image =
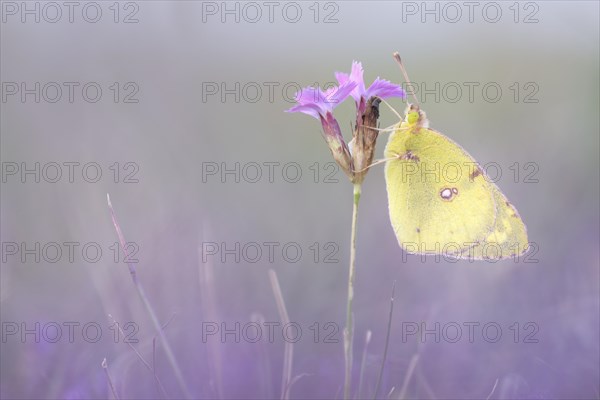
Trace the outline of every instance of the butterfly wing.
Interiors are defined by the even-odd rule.
[[[518,212],[496,185],[492,185],[496,206],[496,219],[494,229],[483,242],[470,249],[462,256],[472,259],[497,260],[514,257],[524,254],[529,248],[526,227]]]
[[[445,254],[463,258],[468,251],[484,241],[494,230],[497,211],[494,185],[487,180],[484,173],[472,157],[458,145],[440,133],[428,128],[399,128],[390,137],[385,151],[386,163],[385,174],[391,223],[400,245],[406,252],[426,254]]]

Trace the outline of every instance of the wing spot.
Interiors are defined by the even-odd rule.
[[[459,193],[457,188],[450,188],[446,187],[441,190],[440,193],[441,198],[446,201],[450,201]]]
[[[414,161],[419,162],[420,160],[420,158],[414,154],[413,153],[412,151],[408,150],[406,153],[400,156],[400,159]]]
[[[473,180],[478,176],[482,174],[482,172],[480,168],[478,166],[470,175],[470,179]]]
[[[416,232],[419,233],[420,233],[420,228],[416,228]]]

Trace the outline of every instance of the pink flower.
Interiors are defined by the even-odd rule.
[[[300,112],[311,116],[320,120],[323,128],[323,135],[335,160],[352,182],[362,182],[372,160],[377,134],[376,130],[364,130],[370,127],[375,127],[379,113],[377,108],[380,100],[391,97],[406,97],[405,91],[399,86],[378,77],[369,87],[365,88],[362,66],[360,62],[353,61],[350,74],[336,72],[335,75],[339,85],[322,92],[321,88],[306,87],[296,94],[296,100],[298,104],[290,108],[286,112]],[[343,137],[339,124],[333,115],[333,109],[350,96],[354,98],[357,109],[355,132],[353,134],[354,150],[352,155]],[[367,113],[367,104],[371,104],[372,110]]]

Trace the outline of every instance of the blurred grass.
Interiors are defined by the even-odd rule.
[[[314,183],[309,165],[331,161],[315,120],[281,112],[291,105],[278,93],[274,102],[202,102],[202,82],[297,82],[301,85],[333,81],[333,70],[347,71],[353,58],[363,62],[367,83],[377,76],[400,82],[400,76],[390,56],[398,49],[414,82],[498,82],[505,91],[500,102],[423,102],[432,126],[459,143],[481,162],[499,162],[505,174],[498,183],[527,223],[531,240],[539,244],[538,264],[452,264],[402,256],[388,221],[382,169],[371,170],[364,186],[359,221],[355,313],[357,359],[366,330],[374,331],[366,364],[365,391],[373,391],[384,343],[390,281],[398,280],[392,332],[399,333],[405,321],[498,321],[504,327],[533,320],[540,326],[538,345],[515,344],[507,337],[499,343],[403,343],[393,335],[381,393],[401,385],[413,354],[420,356],[408,394],[413,397],[468,398],[487,396],[498,378],[497,398],[589,398],[598,396],[599,327],[599,96],[598,3],[540,2],[539,24],[433,23],[399,22],[399,2],[341,2],[338,24],[315,24],[307,20],[297,24],[199,24],[199,2],[154,2],[143,5],[140,25],[2,24],[1,81],[122,81],[136,81],[140,86],[140,104],[86,103],[2,103],[1,161],[95,161],[105,166],[132,161],[140,165],[139,184],[114,184],[109,177],[97,183],[2,184],[1,234],[3,242],[96,241],[107,247],[116,241],[104,200],[108,191],[119,208],[126,236],[140,245],[139,273],[163,323],[175,315],[166,332],[193,392],[203,397],[216,396],[215,368],[207,363],[208,348],[199,341],[205,301],[198,282],[198,248],[201,242],[298,242],[306,253],[301,262],[214,263],[214,298],[219,320],[247,322],[257,312],[270,322],[278,319],[266,271],[276,270],[290,318],[306,327],[316,322],[343,325],[352,188],[338,172],[339,183]],[[107,313],[139,325],[140,350],[150,358],[154,331],[131,287],[126,266],[112,263],[108,256],[99,263],[22,264],[14,261],[1,264],[1,321],[97,321],[107,328]],[[113,343],[106,329],[102,342],[2,343],[1,398],[107,397],[108,387],[99,363],[106,357],[118,391],[123,397],[144,398],[156,396],[152,377],[125,343]],[[223,397],[264,397],[280,392],[278,386],[265,394],[266,371],[255,369],[256,357],[265,357],[278,384],[284,343],[258,345],[221,343]],[[290,397],[335,396],[342,378],[342,344],[314,343],[309,338],[296,344],[293,374],[312,373],[295,384]],[[273,183],[202,182],[202,162],[260,162],[300,163],[304,176],[298,183],[287,183],[279,175]],[[538,104],[514,103],[508,86],[532,81],[539,85]],[[538,184],[514,183],[507,167],[534,161],[539,167]],[[313,263],[308,247],[315,242],[338,244],[337,264]],[[156,366],[168,393],[178,393],[160,347]],[[354,111],[349,101],[335,113],[346,134]],[[381,126],[393,124],[395,116],[383,108]]]

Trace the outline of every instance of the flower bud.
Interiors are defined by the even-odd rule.
[[[378,131],[371,128],[377,128],[379,113],[379,105],[381,101],[378,97],[372,97],[367,101],[364,113],[357,118],[357,124],[354,130],[352,144],[352,164],[354,167],[354,177],[352,180],[353,183],[362,183],[367,173],[369,168],[373,161],[376,142],[378,135]]]
[[[332,154],[334,159],[348,177],[352,181],[354,177],[352,159],[348,147],[343,138],[339,125],[337,121],[330,112],[327,112],[325,116],[320,118],[323,129],[323,135]]]

